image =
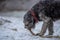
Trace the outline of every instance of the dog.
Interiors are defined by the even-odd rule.
[[[59,19],[60,19],[60,1],[55,1],[51,2],[50,0],[48,1],[41,1],[34,5],[24,16],[24,21],[23,21],[26,29],[28,29],[33,35],[37,35],[42,36],[44,35],[48,27],[49,34],[47,35],[53,35],[54,32],[53,27],[53,21],[55,21]],[[33,33],[31,29],[34,28],[35,28],[35,24],[39,22],[39,21],[43,21],[43,23],[42,28],[40,32],[36,34]]]

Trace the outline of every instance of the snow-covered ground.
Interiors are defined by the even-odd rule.
[[[4,20],[8,20],[11,21],[11,23],[8,23],[8,22],[3,22],[3,25],[0,25],[0,40],[60,40],[59,38],[42,38],[38,36],[34,36],[27,30],[24,28],[24,24],[23,24],[23,16],[26,12],[24,12],[22,11],[22,12],[8,12],[9,15],[10,15],[9,13],[13,13],[14,14],[14,18],[13,15],[12,16],[7,16],[7,14],[2,14],[0,15],[0,18],[3,18]],[[54,35],[60,35],[60,20],[59,21],[54,22]],[[33,30],[34,33],[38,33],[40,30],[42,26],[43,22],[40,22],[36,24],[36,28]],[[48,34],[48,32],[45,33]],[[19,14],[19,15],[16,15]],[[19,15],[21,15],[19,16]],[[14,14],[15,13],[15,14]],[[2,16],[1,15],[2,15]],[[17,17],[18,16],[18,17]]]

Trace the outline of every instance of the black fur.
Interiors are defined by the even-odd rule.
[[[45,16],[50,17],[53,21],[58,19],[60,19],[60,1],[53,1],[53,2],[49,2],[49,1],[40,1],[40,2],[36,4],[31,8],[32,11],[34,11],[35,14],[35,13],[37,18],[38,18],[39,21],[42,19],[40,19],[39,14],[40,14],[40,12],[43,13]],[[24,16],[24,24],[27,22],[28,22],[28,24],[29,24],[27,27],[29,27],[30,28],[31,27],[31,28],[33,28],[33,26],[35,26],[35,22],[31,14],[31,11],[30,10],[25,14],[25,16]],[[33,25],[30,24],[30,20]],[[28,26],[31,25],[30,27]],[[29,19],[30,18],[30,19]],[[32,19],[33,19],[33,20]],[[29,21],[28,21],[29,20]]]

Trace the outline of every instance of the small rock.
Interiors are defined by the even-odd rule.
[[[3,25],[4,23],[4,21],[0,21],[0,25]]]
[[[13,31],[17,31],[17,29],[12,29]]]

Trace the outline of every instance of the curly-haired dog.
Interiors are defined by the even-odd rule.
[[[24,16],[24,20],[25,28],[27,28],[33,35],[37,35],[35,34],[30,30],[33,28],[35,28],[35,24],[40,21],[43,21],[44,22],[41,30],[40,33],[36,34],[42,36],[43,36],[46,31],[46,30],[48,27],[49,35],[53,35],[53,31],[54,33],[53,28],[53,21],[55,21],[59,19],[60,19],[60,1],[51,1],[53,2],[49,1],[40,1],[40,2],[34,5],[31,9],[31,10],[28,11]]]

